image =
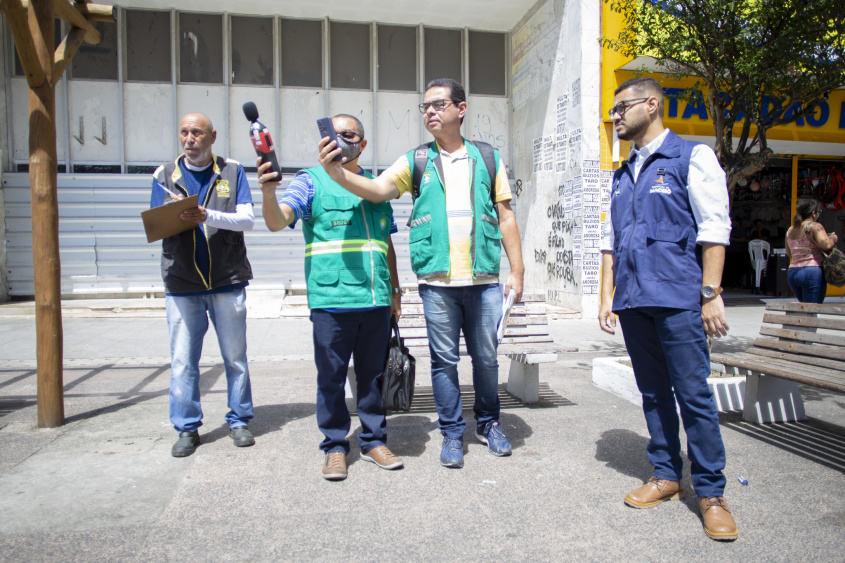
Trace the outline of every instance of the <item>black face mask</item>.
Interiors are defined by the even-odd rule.
[[[346,158],[346,162],[352,161],[359,156],[361,151],[360,142],[351,143],[340,136],[337,136],[337,145],[342,151],[342,156]]]

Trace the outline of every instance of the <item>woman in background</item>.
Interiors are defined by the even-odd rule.
[[[826,295],[827,286],[822,267],[824,256],[822,251],[827,252],[833,249],[839,237],[833,233],[828,234],[818,221],[823,209],[819,200],[805,199],[797,203],[793,224],[786,233],[786,251],[791,260],[787,276],[788,284],[799,302],[822,303]]]

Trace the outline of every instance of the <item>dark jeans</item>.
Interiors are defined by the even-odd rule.
[[[720,431],[718,413],[706,380],[710,373],[709,353],[700,312],[656,307],[617,311],[628,351],[630,355],[638,387],[642,394],[644,414],[650,435],[647,451],[648,459],[655,468],[654,475],[666,480],[680,480],[682,475],[682,461],[680,455],[679,421],[676,400],[687,437],[687,450],[695,492],[700,497],[722,496],[726,482],[723,472],[725,465],[725,452]]]
[[[808,266],[804,267],[789,268],[787,274],[787,280],[790,287],[799,302],[816,303],[823,303],[826,295],[827,286],[822,268],[817,266]]]
[[[349,442],[347,438],[351,425],[351,418],[346,405],[344,388],[350,357],[353,357],[357,383],[357,411],[362,430],[357,439],[362,451],[366,452],[380,445],[386,445],[386,419],[381,400],[380,379],[386,360],[390,327],[390,307],[381,307],[370,311],[333,313],[318,309],[311,310],[315,360],[317,371],[317,391],[316,414],[318,426],[325,437],[319,447],[325,452],[349,452]]]

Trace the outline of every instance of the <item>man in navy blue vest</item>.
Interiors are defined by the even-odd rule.
[[[247,447],[254,444],[254,439],[247,427],[254,414],[246,352],[246,288],[253,273],[247,257],[243,231],[252,230],[254,222],[253,204],[243,168],[238,162],[213,155],[212,148],[217,133],[206,115],[191,113],[181,119],[179,133],[183,153],[173,162],[160,166],[154,173],[150,207],[157,207],[188,196],[198,195],[199,206],[182,212],[181,219],[197,223],[197,227],[162,240],[161,266],[166,296],[166,312],[170,336],[171,360],[170,419],[180,437],[170,451],[175,458],[192,455],[200,441],[198,429],[202,424],[203,414],[200,401],[199,364],[203,341],[210,320],[214,325],[226,373],[229,412],[225,415],[235,447]]]
[[[739,531],[723,497],[725,485],[725,451],[720,432],[718,414],[706,381],[711,371],[707,336],[722,337],[728,329],[720,285],[725,253],[730,233],[729,204],[724,173],[710,147],[681,139],[662,125],[663,93],[658,81],[644,76],[626,81],[615,92],[614,107],[609,111],[619,138],[633,143],[630,156],[615,173],[612,181],[611,205],[603,226],[600,325],[603,331],[614,334],[615,313],[619,318],[639,389],[650,438],[646,453],[655,470],[649,481],[626,496],[624,502],[631,507],[645,508],[683,496],[677,400],[686,433],[693,486],[698,497],[706,534],[714,540],[735,541]]]

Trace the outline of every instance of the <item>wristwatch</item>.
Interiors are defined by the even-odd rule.
[[[701,288],[700,294],[701,293],[702,298],[707,299],[711,298],[720,294],[723,292],[723,288],[720,286],[706,285]]]
[[[396,288],[392,288],[392,293],[395,294],[401,294],[403,293],[401,287],[394,287]]]

